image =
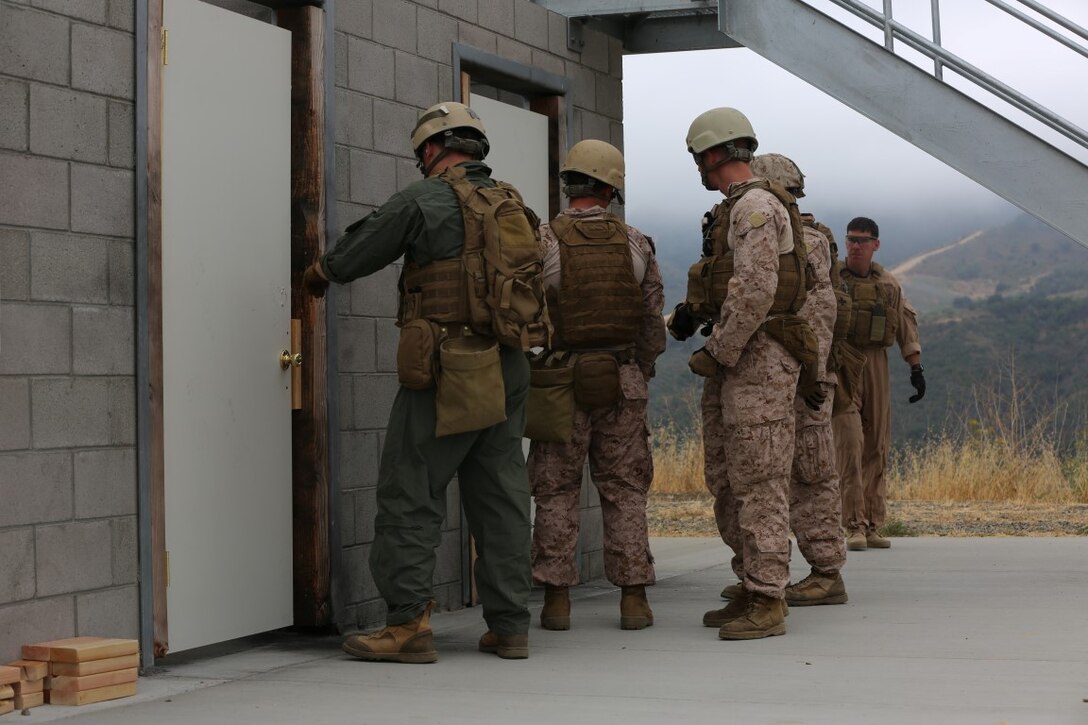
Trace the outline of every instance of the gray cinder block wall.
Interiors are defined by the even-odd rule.
[[[134,0],[0,0],[0,663],[15,658],[21,643],[80,634],[132,637],[138,636],[134,344]]]
[[[337,0],[335,6],[335,103],[336,223],[340,230],[371,211],[393,193],[418,179],[408,135],[422,109],[453,97],[455,84],[451,47],[457,43],[568,78],[573,86],[567,100],[575,106],[569,143],[585,138],[603,138],[622,148],[621,44],[618,40],[587,30],[585,48],[578,54],[567,49],[566,19],[526,0]],[[340,520],[343,550],[342,589],[346,606],[338,617],[343,628],[368,627],[382,623],[385,609],[371,581],[366,560],[374,534],[375,488],[383,430],[396,389],[395,360],[398,269],[392,268],[337,290],[340,428]],[[435,578],[436,592],[442,608],[459,608],[462,604],[460,516],[450,515],[445,526]],[[585,580],[603,575],[599,499],[591,485],[582,495],[584,536],[581,548],[582,575]],[[460,511],[455,485],[450,487],[448,511]]]

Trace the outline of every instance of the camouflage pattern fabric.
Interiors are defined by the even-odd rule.
[[[580,521],[578,506],[584,463],[588,454],[591,477],[600,494],[604,533],[604,561],[607,580],[618,586],[654,584],[655,575],[649,546],[646,517],[646,498],[653,476],[646,411],[649,379],[656,359],[665,349],[665,328],[661,313],[664,303],[663,284],[651,241],[635,228],[627,226],[635,274],[643,291],[644,315],[635,347],[635,362],[620,365],[621,400],[615,406],[576,411],[571,442],[565,444],[532,441],[528,462],[531,488],[536,504],[532,552],[533,576],[538,583],[569,587],[579,582],[575,557]],[[558,242],[549,225],[541,225],[545,285],[557,286],[560,280]],[[603,217],[606,210],[596,207],[587,210],[567,209],[561,213],[579,218]]]
[[[591,479],[599,491],[604,528],[604,562],[607,579],[616,586],[654,584],[655,576],[649,547],[646,516],[646,498],[653,476],[653,464],[648,442],[645,400],[623,400],[613,407],[576,411],[571,442],[566,444],[533,441],[528,460],[531,488],[536,504],[532,551],[533,575],[535,582],[557,586],[571,586],[580,582],[575,555],[581,516],[578,505],[583,475],[583,465],[588,453]]]
[[[705,347],[724,368],[704,384],[703,408],[705,460],[721,459],[707,469],[707,484],[714,496],[719,530],[734,553],[734,570],[742,569],[745,589],[781,599],[789,579],[789,519],[788,500],[794,444],[794,401],[800,365],[781,345],[759,330],[771,306],[777,284],[778,255],[792,249],[792,234],[787,210],[771,193],[756,189],[744,195],[731,210],[728,244],[734,252],[735,270],[719,320]]]
[[[808,260],[815,273],[816,283],[798,314],[810,324],[818,340],[820,369],[818,375],[828,398],[818,411],[810,410],[799,397],[794,401],[795,423],[795,448],[790,493],[790,526],[796,537],[801,554],[818,573],[833,575],[840,570],[846,559],[845,541],[840,527],[841,501],[831,422],[836,375],[826,369],[826,361],[830,352],[837,309],[830,281],[831,255],[829,239],[817,229],[805,225],[804,234]]]

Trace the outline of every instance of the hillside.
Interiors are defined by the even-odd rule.
[[[911,392],[908,368],[892,349],[893,428],[895,445],[918,442],[928,435],[960,435],[971,426],[977,399],[992,392],[1008,395],[1012,376],[1022,391],[1030,391],[1024,415],[1027,421],[1056,412],[1063,414],[1059,433],[1068,444],[1085,427],[1088,414],[1088,310],[1088,250],[1024,214],[1012,222],[973,233],[894,266],[919,316],[928,389],[925,400],[912,406],[906,402]],[[682,345],[671,340],[669,348],[658,364],[658,375],[651,392],[651,414],[654,424],[670,422],[681,430],[693,430],[702,385],[686,368],[687,357],[702,343],[699,337]],[[670,301],[682,294],[684,280],[666,272]]]

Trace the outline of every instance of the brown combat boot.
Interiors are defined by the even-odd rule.
[[[653,613],[647,601],[644,584],[633,586],[623,586],[620,605],[621,623],[621,629],[628,630],[639,630],[653,625]]]
[[[841,574],[827,575],[818,573],[813,569],[809,575],[798,583],[785,587],[785,599],[790,605],[803,606],[843,604],[849,600]]]
[[[742,640],[755,639],[785,634],[786,629],[784,601],[752,591],[749,596],[745,613],[725,623],[719,628],[719,638],[725,640]]]
[[[732,600],[740,596],[743,591],[743,585],[740,581],[734,584],[728,585],[721,591],[720,595],[722,599]]]
[[[570,603],[568,587],[546,585],[545,592],[544,605],[540,615],[540,621],[542,628],[549,630],[565,631],[570,629]]]
[[[400,625],[388,625],[378,632],[367,635],[351,635],[342,644],[343,651],[355,657],[368,661],[384,661],[406,663],[432,663],[437,661],[437,654],[433,645],[433,635],[429,621],[434,602],[429,602],[423,612],[411,621]]]
[[[871,529],[866,532],[866,541],[868,548],[879,549],[886,549],[891,547],[891,542],[889,538],[882,537],[875,529]]]
[[[719,609],[707,611],[703,617],[703,625],[707,627],[720,627],[729,621],[743,614],[747,609],[750,593],[741,587],[738,595],[734,596],[726,607]]]
[[[847,549],[851,551],[863,551],[867,549],[868,545],[866,533],[864,530],[856,530],[848,533],[847,540]]]
[[[481,637],[478,644],[478,651],[486,653],[493,653],[504,659],[525,659],[529,657],[528,640],[528,633],[510,634],[499,634],[489,629]]]
[[[703,625],[707,627],[719,627],[728,621],[742,615],[746,610],[749,597],[749,593],[741,587],[740,594],[732,599],[726,607],[721,609],[707,611],[704,615],[703,620]],[[789,616],[789,606],[783,600],[783,610],[785,618]]]

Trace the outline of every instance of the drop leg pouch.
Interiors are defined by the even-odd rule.
[[[436,400],[436,437],[484,429],[506,420],[505,403],[505,389],[498,341],[488,337],[470,335],[444,340],[440,346],[440,368]]]
[[[574,370],[572,366],[559,367],[534,367],[530,373],[530,386],[527,403],[527,419],[525,436],[533,440],[548,442],[569,443],[572,435],[575,402],[574,383]]]

